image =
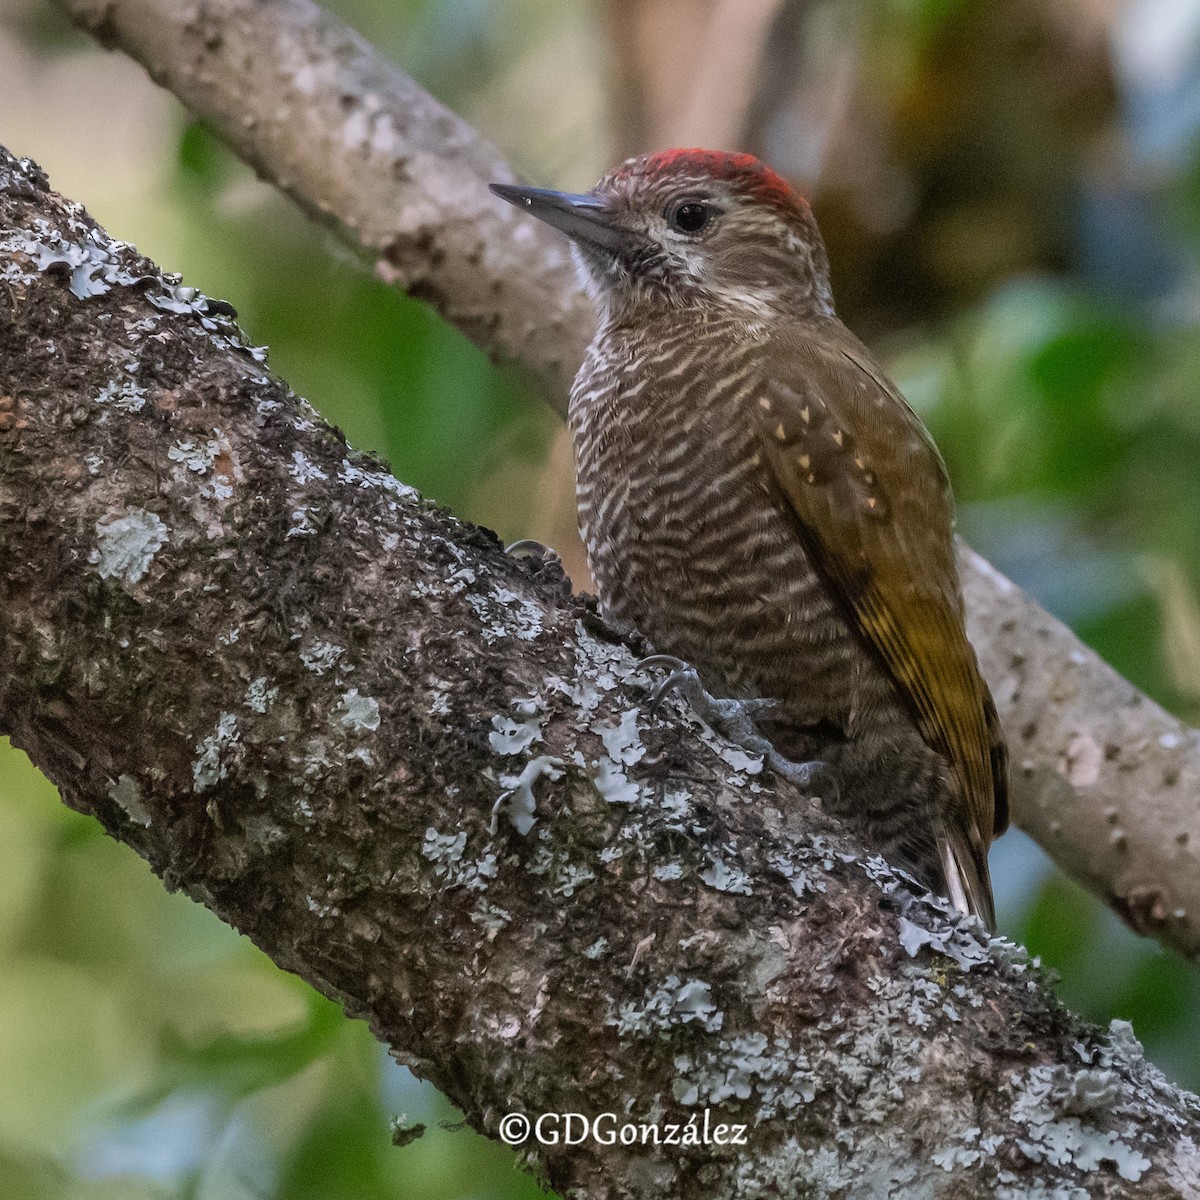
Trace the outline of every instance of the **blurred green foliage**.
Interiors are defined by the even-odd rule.
[[[1094,48],[1025,35],[1011,14],[1050,11],[1036,0],[995,7],[961,0],[865,0],[864,102],[912,201],[904,224],[873,233],[849,187],[816,193],[845,317],[874,341],[946,453],[968,539],[1057,613],[1139,686],[1192,721],[1200,719],[1200,349],[1196,255],[1200,245],[1200,154],[1183,138],[1149,167],[1126,146],[1118,182],[1082,163],[1077,131],[1098,126],[1114,143],[1130,117],[1094,102],[1117,86],[1094,75]],[[156,1198],[520,1197],[541,1194],[508,1152],[466,1131],[441,1128],[455,1116],[442,1098],[389,1061],[365,1028],[276,967],[203,908],[164,890],[141,861],[63,805],[17,751],[1,747],[0,776],[0,1195],[25,1200]],[[41,125],[27,152],[111,228],[206,292],[234,302],[252,339],[271,345],[271,364],[357,444],[381,451],[401,478],[468,516],[520,536],[522,508],[492,509],[484,480],[509,477],[520,492],[544,456],[555,425],[514,380],[423,308],[375,282],[340,246],[250,176],[205,131],[166,101],[137,133],[154,141],[136,160],[138,206],[104,198],[127,195],[103,173],[104,154],[72,183],[80,149],[69,137],[93,100],[37,91],[40,74],[99,60],[97,51],[25,0],[0,9],[0,52],[25,55],[24,90],[75,115]],[[566,84],[590,96],[533,145],[501,123],[488,126],[520,162],[549,174],[579,160],[567,131],[593,120],[601,69],[579,72],[596,11],[546,0],[350,0],[339,11],[449,103],[488,125],[496,112],[525,113]],[[1002,928],[1060,972],[1063,1001],[1092,1019],[1131,1018],[1151,1057],[1185,1085],[1200,1089],[1200,979],[1193,968],[1130,933],[1015,832],[992,852]],[[404,1147],[391,1146],[391,1121],[430,1130]],[[1093,75],[1072,92],[1061,66],[1086,60]],[[160,104],[131,68],[119,84]]]

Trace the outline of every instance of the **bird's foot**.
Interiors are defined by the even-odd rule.
[[[680,659],[667,655],[651,655],[638,664],[644,668],[665,668],[670,673],[652,692],[650,710],[654,714],[666,696],[673,691],[681,696],[698,716],[743,750],[761,756],[775,772],[792,780],[806,787],[825,764],[819,761],[797,763],[782,756],[770,740],[763,735],[755,723],[757,718],[770,717],[779,713],[782,704],[774,698],[716,698],[705,689],[696,670]]]
[[[757,753],[766,754],[770,744],[761,734],[754,723],[754,717],[775,714],[779,708],[779,702],[773,699],[723,699],[715,697],[705,689],[696,670],[678,658],[666,655],[651,655],[638,664],[644,668],[666,668],[670,674],[654,688],[651,698],[651,714],[655,713],[666,696],[673,692],[685,699],[696,714],[725,733],[733,740]]]
[[[521,560],[530,560],[531,564],[535,570],[545,565],[550,564],[561,566],[561,559],[557,551],[533,539],[521,539],[512,543],[505,547],[505,553],[511,557]]]
[[[554,588],[564,599],[569,597],[572,591],[571,582],[564,569],[560,555],[555,550],[532,539],[523,539],[506,546],[506,554],[521,563],[522,567],[535,579]]]
[[[825,768],[826,764],[820,760],[812,760],[804,762],[797,762],[785,757],[772,747],[767,756],[768,765],[778,774],[791,780],[801,787],[809,787]]]

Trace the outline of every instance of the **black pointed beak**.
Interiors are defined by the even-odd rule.
[[[517,185],[489,184],[490,190],[496,195],[529,213],[578,242],[616,253],[629,243],[630,233],[618,226],[603,200],[591,194],[573,194]]]

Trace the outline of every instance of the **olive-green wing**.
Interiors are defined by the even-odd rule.
[[[923,425],[852,334],[833,322],[821,325],[819,339],[804,329],[772,346],[772,377],[763,379],[754,401],[766,460],[818,568],[832,584],[862,636],[876,652],[912,709],[923,739],[948,760],[966,808],[964,829],[948,831],[956,856],[966,852],[987,896],[971,906],[986,914],[991,909],[986,857],[992,834],[1007,825],[1004,751],[994,707],[965,633],[952,530],[953,503],[943,462]]]

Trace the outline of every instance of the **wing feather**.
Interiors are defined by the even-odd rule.
[[[821,326],[821,339],[802,335],[782,342],[769,359],[779,373],[763,381],[754,407],[760,421],[764,456],[820,570],[836,588],[862,636],[873,647],[911,709],[924,740],[948,761],[965,809],[964,829],[950,831],[951,850],[959,860],[966,848],[990,902],[986,857],[991,837],[1007,825],[1006,757],[995,709],[966,636],[953,536],[953,504],[944,465],[925,427],[852,334],[835,322]]]

